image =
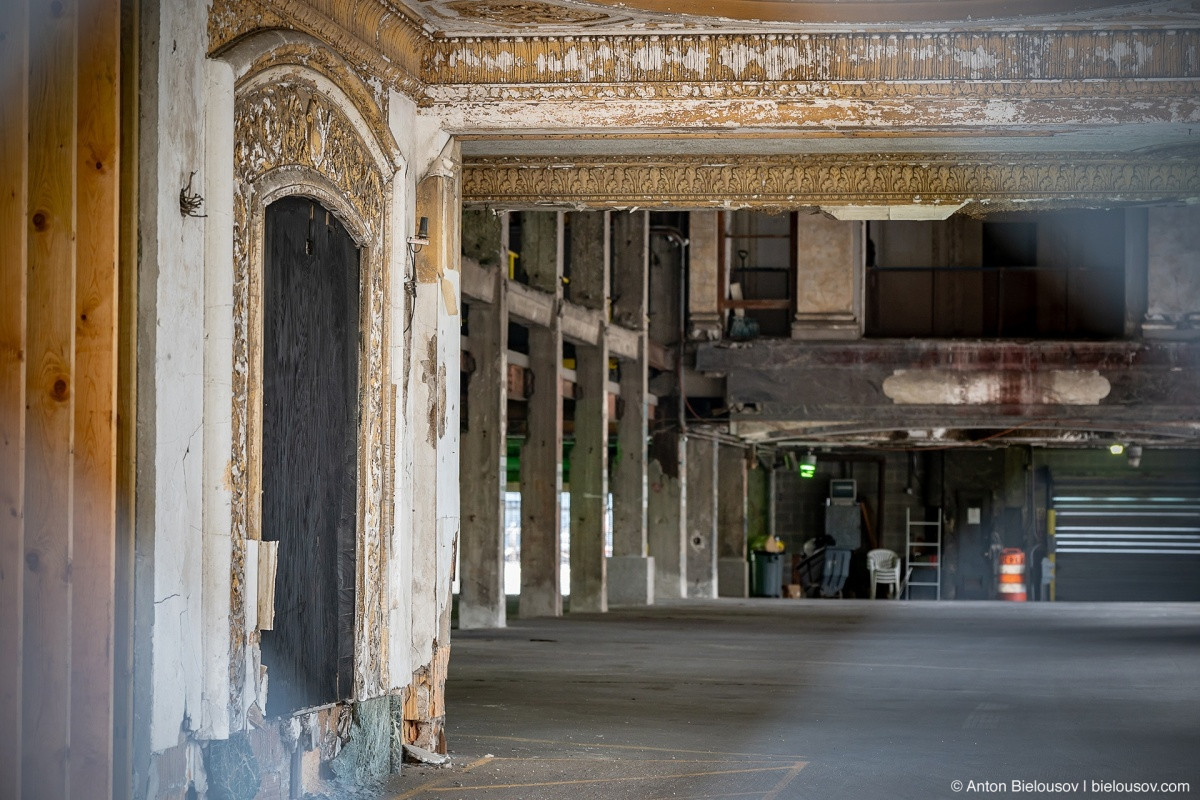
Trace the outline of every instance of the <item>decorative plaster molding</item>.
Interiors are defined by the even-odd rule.
[[[328,43],[368,79],[378,79],[422,104],[437,103],[605,99],[687,99],[706,102],[732,99],[817,100],[935,97],[1048,98],[1179,97],[1197,102],[1200,67],[1200,30],[1193,19],[1179,19],[1177,25],[1113,23],[1107,28],[911,32],[737,32],[718,34],[650,32],[540,36],[434,36],[435,20],[424,22],[391,0],[214,0],[209,19],[210,48],[216,53],[255,31],[293,29]],[[512,26],[584,24],[603,12],[530,0],[455,0],[446,9],[460,16],[491,17]]]
[[[349,99],[349,106],[342,108],[356,115],[355,123],[369,128],[375,141],[390,161],[389,168],[395,170],[402,166],[403,160],[390,128],[386,121],[386,94],[376,82],[372,85],[368,76],[352,68],[337,54],[324,47],[315,39],[272,46],[253,60],[238,81],[239,90],[251,83],[263,83],[265,74],[315,74],[323,77]],[[365,110],[377,110],[377,113],[361,113]]]
[[[232,484],[233,540],[230,699],[237,719],[242,716],[247,677],[245,615],[245,539],[258,538],[261,428],[261,295],[263,218],[267,204],[291,193],[315,197],[340,218],[362,248],[361,274],[364,283],[362,317],[363,332],[359,476],[358,603],[355,650],[358,654],[383,652],[386,580],[383,552],[384,477],[391,471],[384,454],[393,448],[383,440],[390,416],[387,365],[387,276],[386,225],[391,174],[386,174],[377,149],[368,145],[362,119],[379,115],[360,112],[358,127],[342,107],[348,96],[333,98],[320,88],[321,76],[292,76],[259,84],[249,79],[242,82],[235,100],[234,279],[234,339]],[[356,657],[356,698],[373,696],[386,690],[387,678],[384,664]]]
[[[1139,79],[1034,81],[1030,82],[995,81],[945,82],[894,81],[828,82],[817,81],[729,82],[592,83],[512,84],[501,82],[481,84],[433,84],[427,86],[427,96],[432,103],[445,104],[542,101],[557,102],[631,100],[679,100],[715,102],[737,100],[784,102],[904,100],[950,99],[1076,101],[1126,99],[1187,100],[1193,106],[1200,105],[1200,79],[1177,78],[1148,81]],[[1126,112],[1130,117],[1145,118],[1145,110]]]
[[[369,78],[381,79],[391,87],[417,100],[423,100],[425,91],[422,63],[431,39],[422,26],[400,7],[382,0],[359,2],[347,0],[319,3],[302,0],[214,0],[209,19],[210,53],[215,54],[253,32],[282,28],[304,32],[329,45]]]
[[[1151,202],[1200,196],[1200,158],[1124,157],[1105,154],[1023,154],[989,154],[970,161],[942,154],[775,156],[681,156],[673,158],[529,158],[507,157],[465,159],[463,170],[463,198],[466,205],[516,208],[551,205],[578,207],[785,208],[859,203],[938,204],[972,203],[968,210],[987,210],[990,204],[1020,204],[1027,201],[1094,202]]]
[[[609,14],[530,0],[455,0],[446,4],[446,8],[454,12],[460,17],[504,24],[520,25],[574,24],[599,21],[609,18]]]
[[[1200,78],[1200,30],[1184,28],[1171,30],[1153,29],[898,33],[744,33],[713,35],[686,34],[621,36],[448,38],[432,40],[424,69],[428,84],[676,84],[808,82],[882,82],[1103,80]]]

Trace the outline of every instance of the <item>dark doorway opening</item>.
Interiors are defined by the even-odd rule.
[[[360,334],[359,251],[347,231],[333,215],[312,199],[292,197],[273,203],[266,210],[263,303],[262,539],[279,542],[274,629],[262,632],[262,659],[269,672],[268,717],[349,698],[353,689],[353,644],[356,568],[358,403]]]

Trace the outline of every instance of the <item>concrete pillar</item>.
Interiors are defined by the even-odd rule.
[[[766,537],[770,531],[770,490],[769,485],[770,471],[757,462],[747,473],[747,541],[759,537]]]
[[[612,264],[612,321],[624,327],[640,331],[646,328],[649,243],[649,225],[648,212],[618,213],[612,217],[613,241]]]
[[[796,308],[792,326],[792,338],[815,339],[844,339],[861,337],[863,324],[861,303],[865,264],[863,254],[864,226],[862,222],[832,220],[821,215],[798,214],[796,223],[798,258]]]
[[[467,377],[466,429],[462,433],[460,472],[461,492],[461,526],[459,625],[460,629],[505,627],[506,621],[506,602],[504,582],[504,494],[506,483],[507,361],[508,327],[506,271],[500,268],[500,257],[507,249],[505,215],[464,211],[463,216],[464,238],[479,241],[483,256],[491,258],[496,286],[493,303],[473,302],[469,308],[470,355],[473,366]],[[491,246],[481,243],[485,237]]]
[[[608,399],[609,354],[606,337],[607,324],[601,323],[597,346],[576,344],[576,380],[574,400],[574,445],[571,452],[570,580],[572,612],[603,612],[608,610],[605,553],[607,530],[609,404]],[[602,309],[607,305],[609,294],[609,257],[608,212],[578,212],[567,215],[570,229],[571,300],[587,308]]]
[[[687,523],[686,591],[688,598],[712,598],[717,596],[717,443],[709,439],[690,436],[687,441],[686,481],[687,485],[686,515]]]
[[[695,340],[715,340],[721,338],[723,323],[719,300],[725,288],[720,286],[719,261],[719,249],[723,245],[718,236],[718,215],[721,211],[692,211],[689,219],[690,256],[688,263],[688,338]]]
[[[684,438],[674,431],[655,434],[651,439],[648,471],[647,532],[649,552],[653,559],[654,575],[654,597],[668,599],[685,597],[686,561],[685,551],[686,533],[686,488],[683,477],[686,473],[687,458]]]
[[[568,227],[570,276],[569,299],[574,303],[590,309],[606,309],[610,298],[610,272],[609,268],[611,245],[609,233],[610,211],[586,211],[566,214],[565,223]]]
[[[1142,334],[1148,338],[1182,340],[1200,339],[1200,270],[1195,269],[1196,253],[1200,251],[1200,206],[1180,206],[1176,207],[1153,207],[1149,209],[1147,244],[1147,294],[1148,306]]]
[[[571,498],[570,539],[571,611],[576,612],[607,612],[607,597],[605,551],[607,528],[608,466],[608,400],[607,396],[608,348],[602,336],[599,346],[576,345],[576,377],[574,431],[575,442],[571,454]]]
[[[648,483],[647,473],[648,397],[648,374],[646,358],[646,338],[643,333],[637,359],[623,361],[620,366],[621,409],[617,423],[617,460],[613,468],[613,555],[609,560],[609,600],[612,605],[648,605],[654,603],[654,559],[649,556],[647,527]]]
[[[718,567],[718,595],[724,597],[747,597],[749,576],[746,550],[747,542],[748,474],[745,452],[741,447],[729,445],[718,445],[718,532],[717,545]]]
[[[527,406],[527,437],[521,452],[521,490],[522,512],[521,543],[521,588],[519,611],[521,617],[558,616],[562,613],[560,582],[560,523],[562,474],[561,461],[563,430],[562,399],[562,345],[561,316],[555,315],[548,327],[532,326],[529,330],[529,359],[533,380],[533,391]],[[521,263],[531,286],[562,298],[562,214],[558,212],[523,212],[522,217]]]
[[[654,601],[654,559],[648,556],[647,523],[647,498],[648,370],[647,359],[649,228],[647,212],[617,215],[614,220],[612,271],[613,290],[612,313],[614,322],[639,332],[639,345],[637,358],[624,360],[620,366],[621,411],[617,423],[618,459],[613,469],[613,556],[609,560],[609,601],[614,605],[649,605]],[[668,295],[666,302],[671,309],[676,305]]]

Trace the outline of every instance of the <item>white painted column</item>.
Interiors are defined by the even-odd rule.
[[[410,663],[413,669],[412,677],[392,676],[392,682],[412,683],[403,707],[406,742],[436,751],[442,746],[445,710],[444,684],[450,644],[451,580],[458,529],[459,502],[458,419],[460,332],[459,158],[456,145],[448,145],[417,186],[416,215],[428,217],[430,244],[422,247],[415,257],[415,296],[411,319],[410,434],[412,442],[411,542]]]
[[[180,214],[179,194],[194,171],[193,191],[205,182],[206,143],[203,124],[179,125],[180,120],[205,121],[208,95],[205,42],[196,32],[206,30],[208,10],[195,4],[166,1],[146,16],[141,57],[140,200],[140,251],[138,301],[138,407],[137,570],[135,678],[140,688],[135,699],[139,728],[148,715],[148,739],[137,733],[136,769],[145,769],[150,755],[178,745],[181,732],[195,731],[203,716],[205,684],[204,534],[205,270],[206,220]]]
[[[231,65],[213,59],[206,62],[206,166],[204,174],[205,219],[204,324],[203,469],[204,494],[203,519],[204,642],[203,647],[204,699],[199,721],[202,738],[227,739],[231,730],[230,683],[229,679],[232,536],[232,493],[228,472],[233,445],[232,411],[233,407],[234,271],[233,261],[234,123],[234,75]],[[247,603],[246,629],[238,633],[251,637],[257,630],[256,608]],[[241,707],[232,710],[241,728]]]

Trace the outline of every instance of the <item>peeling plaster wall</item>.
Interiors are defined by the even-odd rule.
[[[428,171],[418,178],[413,216],[428,216],[430,240],[409,261],[414,307],[405,324],[412,354],[407,381],[407,408],[411,431],[406,443],[411,449],[410,491],[404,496],[410,503],[410,539],[404,547],[411,555],[410,635],[406,644],[413,683],[406,691],[404,708],[405,740],[427,748],[443,751],[444,685],[449,649],[452,575],[459,529],[459,495],[458,430],[460,319],[460,162],[457,145],[450,143],[430,159],[428,151],[418,154],[413,163],[428,163]],[[430,137],[424,142],[434,144],[440,137]]]
[[[139,767],[144,765],[149,751],[161,751],[178,743],[181,733],[201,725],[203,697],[203,544],[204,279],[205,221],[181,215],[179,195],[195,171],[192,191],[204,192],[206,7],[176,0],[158,5],[143,21],[141,241],[139,316],[139,420],[138,469],[139,583],[149,589],[152,612],[139,618],[136,712],[140,721]],[[148,531],[153,540],[150,550],[145,547]]]

